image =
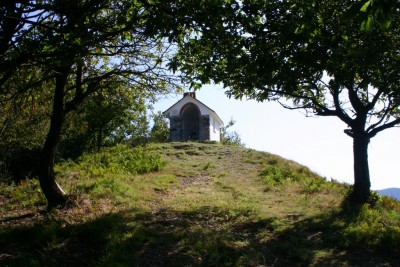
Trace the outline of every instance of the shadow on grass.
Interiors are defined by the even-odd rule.
[[[338,217],[346,215],[342,213],[332,213],[301,220],[290,217],[284,220],[276,218],[258,219],[250,212],[232,214],[231,212],[208,207],[204,207],[199,210],[184,212],[165,210],[154,213],[145,213],[138,210],[123,211],[104,215],[96,219],[75,225],[66,225],[54,220],[24,228],[10,229],[0,229],[0,266],[173,266],[348,266],[399,266],[400,262],[389,250],[386,254],[367,247],[353,247],[343,232],[346,225],[338,223]]]

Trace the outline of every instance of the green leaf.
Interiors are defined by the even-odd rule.
[[[367,1],[361,8],[360,11],[363,12],[367,12],[368,8],[368,7],[372,5],[372,0]]]
[[[372,29],[374,25],[374,21],[372,17],[371,16],[367,16],[369,17],[364,21],[363,21],[361,25],[361,29],[363,29],[367,31],[373,30]]]
[[[387,19],[382,21],[380,25],[380,29],[383,30],[387,30],[390,26],[392,21],[393,20],[389,18]]]

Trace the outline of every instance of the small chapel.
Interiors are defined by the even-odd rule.
[[[169,119],[170,123],[170,141],[187,141],[191,140],[208,141],[213,141],[220,142],[220,130],[223,125],[223,123],[215,111],[210,108],[197,99],[195,92],[186,92],[181,99],[165,111],[163,113],[165,117]]]

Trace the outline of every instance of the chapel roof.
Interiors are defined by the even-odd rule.
[[[205,107],[211,114],[215,115],[215,116],[221,125],[223,125],[223,122],[216,112],[212,109],[196,98],[196,96],[195,92],[185,92],[182,98],[170,107],[165,111],[162,113],[165,115],[169,114],[169,113],[174,107],[178,105],[183,101],[188,98],[190,98],[190,101],[196,103],[194,104],[199,104]]]

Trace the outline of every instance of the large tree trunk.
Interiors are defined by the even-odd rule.
[[[56,77],[56,83],[53,104],[53,109],[51,119],[50,128],[44,145],[41,154],[39,174],[39,179],[41,188],[48,202],[48,207],[51,208],[61,206],[65,206],[67,202],[67,195],[58,184],[55,179],[54,166],[57,149],[60,140],[63,122],[65,117],[64,104],[64,91],[67,80],[68,74],[66,70],[61,70]]]
[[[354,167],[354,185],[353,190],[351,194],[351,201],[356,204],[365,203],[369,200],[370,194],[370,180],[368,158],[368,147],[370,139],[366,134],[355,134],[353,137],[353,145]]]

